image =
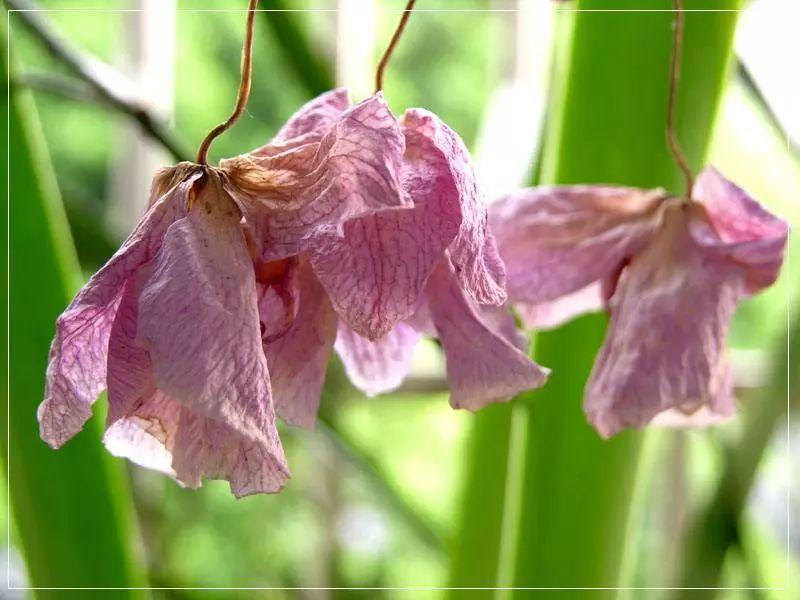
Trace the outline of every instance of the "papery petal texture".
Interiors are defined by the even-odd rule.
[[[730,374],[725,348],[727,330],[738,302],[745,292],[745,276],[715,250],[697,244],[690,234],[689,225],[696,208],[673,202],[666,212],[664,225],[649,246],[634,259],[624,272],[612,304],[611,319],[605,341],[598,355],[585,391],[585,410],[590,421],[605,438],[625,427],[640,427],[650,422],[658,414],[674,408],[688,415],[704,407],[718,415],[728,415],[734,410]]]
[[[277,147],[300,139],[304,142],[321,141],[342,114],[352,106],[344,88],[339,88],[324,93],[306,103],[295,113],[279,131],[273,140],[263,148]],[[254,153],[258,154],[264,150],[260,149]],[[266,153],[271,154],[271,150]]]
[[[514,306],[524,326],[529,329],[541,331],[556,328],[583,314],[604,310],[606,303],[602,286],[600,282],[595,282],[585,287],[552,300],[535,304],[522,302],[515,303]]]
[[[297,316],[299,304],[298,275],[300,262],[296,256],[281,260],[267,263],[259,260],[254,261],[257,287],[258,305],[262,340],[265,344],[283,335],[292,325]]]
[[[405,112],[402,123],[406,144],[402,175],[403,191],[413,203],[413,208],[387,211],[350,221],[344,225],[343,236],[334,231],[311,249],[312,262],[337,311],[358,335],[373,340],[383,336],[398,322],[414,313],[430,273],[448,248],[462,287],[473,297],[486,304],[500,304],[504,299],[505,273],[487,226],[486,209],[476,183],[469,156],[460,138],[433,114],[417,109]]]
[[[148,392],[137,398],[136,402],[129,407],[125,414],[119,416],[109,423],[103,437],[103,443],[112,455],[125,458],[141,466],[159,471],[177,479],[173,466],[173,452],[175,445],[175,438],[180,420],[182,409],[181,405],[164,394],[152,389]],[[146,382],[149,375],[148,371],[142,380]],[[182,485],[187,485],[187,481],[181,481]]]
[[[480,309],[463,291],[452,267],[444,260],[431,276],[426,294],[427,302],[433,322],[445,353],[448,380],[451,391],[451,405],[455,408],[479,409],[490,403],[506,401],[521,391],[537,388],[543,385],[549,372],[532,361],[511,341],[507,340],[503,331],[492,330],[491,324],[500,324],[496,317],[485,319],[481,317]]]
[[[536,304],[553,300],[580,290],[595,282],[615,281],[625,263],[647,243],[660,222],[660,200],[665,196],[661,190],[644,191],[628,188],[596,186],[565,186],[530,188],[508,197],[490,207],[490,224],[506,267],[508,296],[512,301]]]
[[[263,343],[269,368],[273,395],[278,416],[288,423],[307,428],[312,428],[316,419],[327,366],[336,336],[337,319],[330,302],[308,264],[303,262],[298,269],[297,284],[298,308],[297,314],[290,327],[273,340]]]
[[[101,389],[108,388],[109,410],[104,442],[111,452],[170,475],[184,485],[198,487],[203,477],[227,478],[235,495],[279,491],[290,475],[275,427],[268,372],[260,334],[254,265],[247,247],[240,209],[224,191],[218,171],[185,163],[157,174],[148,211],[115,256],[91,279],[60,318],[51,353],[45,399],[39,411],[43,439],[57,447],[77,431],[90,414],[90,406]]]
[[[515,321],[507,306],[477,305],[473,304],[482,321],[490,330],[510,343],[524,353],[528,350],[529,342],[526,336],[518,329]]]
[[[320,239],[310,252],[313,266],[331,298],[337,311],[359,335],[374,340],[384,335],[401,320],[410,316],[415,310],[430,273],[458,234],[462,217],[461,201],[449,168],[432,145],[426,143],[422,149],[416,142],[406,150],[416,158],[405,162],[403,172],[403,190],[414,203],[413,208],[385,211],[345,223],[343,237],[333,233]]]
[[[389,332],[381,338],[371,341],[357,334],[345,324],[340,324],[335,344],[336,352],[342,360],[347,375],[350,381],[369,396],[373,396],[391,391],[400,386],[410,370],[414,349],[420,338],[419,333],[410,325],[401,321]]]
[[[242,235],[238,208],[222,189],[219,179],[210,175],[202,183],[202,188],[188,216],[175,223],[167,232],[162,249],[152,266],[152,274],[143,287],[139,297],[137,344],[149,352],[155,386],[193,412],[227,425],[245,437],[269,447],[277,440],[266,359],[262,351],[253,266]]]
[[[256,367],[247,367],[252,358],[242,355],[248,349],[247,332],[236,332],[242,321],[246,322],[248,309],[255,317],[255,283],[239,226],[238,210],[231,199],[222,194],[219,183],[214,176],[203,184],[192,211],[168,230],[160,255],[127,281],[110,335],[108,365],[109,418],[104,442],[111,453],[168,474],[185,486],[198,487],[203,477],[228,479],[235,496],[279,491],[289,477],[288,468],[272,421],[266,369],[255,322],[251,326]],[[256,378],[248,383],[236,379],[242,373]],[[163,387],[170,387],[175,397],[156,388],[156,381]],[[218,378],[231,378],[230,391]],[[251,407],[249,399],[264,406]],[[235,345],[229,356],[224,353]]]
[[[280,491],[289,478],[289,472],[281,445],[274,429],[260,439],[242,435],[237,429],[224,422],[211,419],[182,406],[180,419],[175,437],[175,446],[173,452],[173,466],[178,480],[193,488],[199,487],[204,477],[229,480],[231,489],[236,498],[258,493],[274,493]]]
[[[482,304],[500,305],[505,301],[505,273],[487,229],[488,221],[485,199],[478,187],[470,156],[461,138],[434,114],[421,109],[410,109],[402,116],[402,123],[406,144],[405,162],[409,171],[404,185],[416,204],[418,197],[438,197],[440,203],[448,202],[459,210],[460,217],[456,236],[449,248],[450,258],[462,286],[473,299]]]
[[[698,176],[694,189],[693,198],[704,207],[711,227],[707,228],[703,219],[693,223],[692,232],[697,243],[716,248],[743,269],[746,275],[748,293],[752,294],[772,284],[777,278],[783,262],[788,235],[788,224],[768,211],[743,190],[725,178],[714,167],[708,167]]]
[[[163,472],[171,476],[184,486],[198,488],[204,477],[229,480],[234,496],[240,497],[255,493],[271,493],[279,491],[288,480],[288,471],[282,449],[276,438],[268,445],[249,439],[225,424],[206,417],[189,409],[182,403],[157,390],[143,398],[129,414],[110,425],[104,436],[104,443],[110,452],[116,456],[125,457],[142,466]]]
[[[109,407],[107,417],[107,427],[127,415],[146,397],[153,394],[155,388],[153,383],[150,357],[147,351],[136,343],[138,319],[138,308],[139,296],[143,283],[149,278],[151,269],[147,267],[126,282],[110,333],[108,350],[106,383]]]
[[[513,195],[490,207],[490,222],[507,269],[508,294],[526,325],[539,329],[554,326],[580,313],[606,307],[612,318],[585,391],[585,410],[590,421],[604,438],[626,427],[639,427],[654,421],[698,425],[722,421],[735,411],[730,371],[726,355],[726,335],[739,300],[774,282],[781,268],[789,227],[711,167],[698,176],[691,201],[669,198],[663,191],[597,186],[571,186],[529,189]]]
[[[169,182],[174,183],[175,173],[180,171],[186,178],[168,189],[163,196],[154,201],[136,228],[111,259],[84,286],[56,322],[56,334],[51,346],[48,361],[44,400],[38,410],[41,438],[54,447],[59,447],[78,432],[91,414],[91,406],[105,386],[108,338],[125,283],[141,266],[151,260],[159,250],[167,228],[184,214],[192,186],[199,173],[189,173],[185,164],[165,171],[157,177],[153,187],[154,193],[162,192]]]
[[[262,149],[259,155],[245,155],[220,162],[228,178],[227,190],[237,201],[248,222],[254,230],[265,260],[274,260],[302,252],[317,235],[332,232],[341,232],[343,222],[381,210],[411,205],[401,191],[399,180],[404,144],[399,127],[380,93],[341,113],[320,141],[305,143],[277,153]]]
[[[384,212],[374,216],[354,220],[345,225],[343,238],[333,234],[320,239],[310,252],[312,263],[339,315],[361,336],[374,340],[385,335],[394,325],[414,312],[433,266],[441,259],[447,243],[441,234],[449,225],[439,206],[421,205],[412,209]]]

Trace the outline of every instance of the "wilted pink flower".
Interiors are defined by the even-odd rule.
[[[323,144],[349,104],[344,90],[331,91],[306,104],[269,145],[221,164],[237,183],[238,193],[257,200],[259,214],[248,220],[260,223],[261,307],[264,348],[267,355],[278,414],[290,423],[307,426],[314,423],[327,362],[334,343],[352,381],[371,394],[397,387],[408,370],[411,353],[421,331],[437,334],[444,346],[454,405],[474,408],[542,384],[547,374],[500,334],[480,307],[501,305],[505,301],[504,270],[487,227],[486,207],[478,190],[468,154],[460,138],[433,114],[420,109],[407,110],[397,124],[398,162],[392,165],[399,182],[397,208],[363,215],[312,232],[304,238],[286,238],[285,220],[301,221],[294,213],[274,213],[269,207],[284,201],[273,189],[273,181],[297,169],[307,169],[316,152],[315,144]],[[373,192],[368,183],[360,183],[364,203],[370,203]],[[380,93],[367,102],[383,102]]]
[[[287,248],[302,248],[306,242],[342,229],[345,220],[409,204],[401,193],[396,174],[401,160],[403,143],[398,126],[379,96],[351,108],[324,115],[324,103],[290,121],[279,136],[282,146],[265,149],[269,170],[260,169],[260,186],[270,185],[271,195],[255,199],[246,192],[249,182],[236,172],[184,163],[159,173],[154,182],[150,207],[124,245],[89,281],[58,320],[48,364],[45,398],[38,411],[42,439],[58,448],[79,431],[91,413],[92,404],[103,389],[108,389],[109,412],[104,441],[111,452],[169,474],[186,486],[197,487],[203,477],[228,479],[235,495],[278,491],[290,476],[274,423],[273,395],[285,398],[307,386],[303,374],[316,375],[321,344],[336,331],[327,299],[307,269],[307,258],[286,255]],[[306,292],[299,307],[271,301],[263,282],[294,284]],[[325,120],[325,134],[300,136],[302,123]],[[265,353],[261,330],[269,325],[272,342]],[[279,262],[265,263],[259,249],[268,248],[269,257]],[[274,369],[272,391],[268,369]]]
[[[646,425],[657,416],[674,423],[677,415],[700,415],[706,423],[733,413],[734,407],[725,343],[729,324],[739,301],[773,283],[779,274],[789,227],[711,167],[698,177],[691,202],[668,197],[664,192],[594,186],[547,187],[522,191],[491,207],[491,224],[508,271],[508,296],[534,324],[544,319],[551,325],[584,311],[607,306],[611,316],[609,329],[585,390],[585,410],[590,421],[605,438],[626,427]]]

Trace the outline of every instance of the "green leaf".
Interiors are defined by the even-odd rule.
[[[8,405],[8,423],[3,419],[2,441],[9,474],[10,504],[32,587],[123,586],[143,585],[144,579],[135,539],[134,512],[122,463],[111,459],[100,442],[102,420],[96,416],[76,438],[59,451],[52,451],[39,437],[35,410],[42,398],[48,348],[53,335],[55,319],[69,301],[80,280],[80,272],[33,101],[29,93],[17,88],[11,90],[9,111],[10,187],[10,293],[3,301],[10,300],[9,382],[3,382],[4,398]],[[127,596],[139,596],[141,592],[131,591]],[[3,64],[8,68],[4,51]]]
[[[452,585],[555,587],[600,587],[617,585],[642,438],[638,432],[625,432],[605,442],[588,425],[582,411],[582,392],[605,331],[605,316],[585,316],[557,330],[536,336],[537,362],[554,370],[544,390],[521,395],[512,405],[476,416],[468,460],[468,485],[463,494],[462,528],[451,575]],[[547,130],[542,150],[539,178],[543,183],[613,183],[649,187],[661,186],[682,193],[682,179],[667,150],[665,131],[672,24],[669,0],[582,0],[572,7],[585,12],[562,12],[558,18],[554,72]],[[694,169],[701,167],[727,71],[736,13],[691,13],[687,13],[676,123],[681,143]],[[512,436],[521,441],[510,444],[512,412],[520,407],[527,409],[525,433]],[[693,3],[692,8],[738,8],[738,0],[706,0]],[[524,465],[522,480],[515,483],[508,465]],[[659,12],[634,12],[630,9],[663,9]],[[599,598],[612,592],[596,592]]]
[[[617,585],[625,543],[628,515],[633,496],[642,433],[627,431],[605,442],[588,426],[582,411],[582,391],[604,334],[605,317],[586,316],[557,331],[537,335],[537,360],[554,370],[549,382],[530,404],[527,453],[515,583],[519,586],[596,587]],[[564,47],[556,72],[563,75],[556,96],[561,101],[554,111],[543,153],[542,180],[547,183],[605,182],[648,187],[662,186],[676,193],[683,193],[682,180],[666,147],[665,128],[673,14],[669,12],[580,12],[563,15],[571,38],[562,41]],[[728,69],[736,12],[686,12],[677,118],[678,137],[693,169],[701,168]],[[620,0],[614,1],[582,0],[577,9],[670,9],[668,0]],[[736,9],[738,0],[708,0],[692,3],[692,8]],[[613,595],[608,591],[596,593],[598,597]]]
[[[510,584],[501,577],[510,550],[508,541],[504,546],[504,526],[508,516],[506,503],[510,498],[506,488],[520,478],[508,475],[515,472],[509,462],[519,458],[524,450],[520,436],[525,430],[525,406],[520,399],[512,403],[487,407],[475,416],[466,443],[467,452],[457,533],[451,551],[449,587],[480,587]],[[459,593],[454,591],[449,595],[456,598]]]

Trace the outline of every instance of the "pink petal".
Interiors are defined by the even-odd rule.
[[[578,316],[590,312],[599,312],[605,308],[605,300],[601,283],[595,282],[579,290],[562,296],[554,300],[535,304],[531,304],[523,302],[517,302],[514,306],[526,328],[537,330],[547,330],[556,328]]]
[[[479,312],[462,290],[452,267],[443,261],[436,269],[430,279],[426,294],[431,315],[445,353],[448,378],[451,390],[451,405],[455,408],[479,409],[492,402],[503,402],[522,391],[543,386],[549,372],[532,361],[499,332],[495,331],[481,317]]]
[[[151,372],[151,362],[148,352],[135,343],[137,333],[138,315],[138,298],[143,284],[149,278],[151,269],[146,265],[136,276],[129,278],[125,285],[114,321],[111,329],[108,348],[107,369],[108,410],[107,427],[129,414],[143,398],[153,393],[154,387]]]
[[[703,428],[720,425],[731,420],[733,413],[723,414],[714,413],[708,406],[702,406],[694,412],[688,414],[683,412],[679,409],[671,409],[658,414],[653,419],[649,425],[668,428]]]
[[[259,440],[241,434],[228,424],[207,418],[183,406],[175,439],[172,464],[178,480],[190,487],[197,488],[204,477],[228,480],[233,494],[238,498],[257,493],[278,493],[288,480],[290,475],[279,439],[274,426]]]
[[[414,208],[388,211],[350,221],[344,225],[344,237],[331,233],[311,249],[312,264],[339,314],[358,335],[374,340],[383,336],[399,322],[414,313],[429,275],[458,233],[461,216],[460,200],[447,167],[429,146],[423,151],[429,153],[406,163],[403,174],[403,188],[414,201]]]
[[[400,322],[382,338],[372,341],[360,336],[344,324],[340,324],[335,346],[337,353],[341,358],[347,375],[350,381],[370,397],[396,389],[402,383],[409,371],[414,349],[420,336],[414,328],[404,322]]]
[[[478,303],[500,305],[506,300],[504,270],[491,242],[487,242],[487,214],[484,197],[478,188],[470,156],[460,137],[432,113],[421,109],[412,109],[405,112],[402,123],[406,144],[405,160],[411,171],[409,180],[406,184],[409,194],[416,203],[418,195],[440,197],[440,202],[446,200],[460,208],[460,217],[455,223],[460,228],[450,248],[450,257],[462,286]]]
[[[138,298],[141,288],[148,280],[152,267],[146,267],[126,283],[109,341],[108,373],[109,417],[104,442],[112,454],[128,458],[140,465],[167,473],[184,485],[198,488],[203,477],[229,479],[234,494],[241,496],[251,493],[279,491],[290,475],[274,426],[270,423],[263,439],[254,440],[241,434],[229,426],[188,409],[185,402],[181,402],[154,388],[150,357],[147,351],[135,343],[138,326]],[[207,194],[201,194],[201,202],[208,202]]]
[[[286,123],[280,130],[273,141],[284,142],[303,136],[308,140],[320,141],[341,115],[351,106],[346,89],[338,88],[322,94],[303,105]]]
[[[514,302],[540,304],[580,290],[592,283],[616,277],[625,262],[635,255],[648,240],[660,221],[659,205],[664,192],[597,186],[563,186],[526,189],[491,206],[490,211],[491,228],[506,266],[508,296]]]
[[[257,262],[255,267],[256,273],[258,304],[262,343],[268,343],[285,334],[292,325],[297,317],[299,306],[298,274],[299,270],[299,262],[296,256],[291,258],[266,264]]]
[[[271,448],[277,441],[266,359],[262,350],[253,266],[246,248],[236,205],[222,190],[220,180],[210,171],[188,216],[174,224],[166,234],[163,247],[153,265],[153,272],[140,293],[137,344],[147,350],[150,356],[155,386],[193,412],[227,425],[244,436]]]
[[[380,93],[343,112],[320,142],[307,143],[272,156],[246,155],[220,162],[227,175],[227,190],[238,202],[266,260],[271,261],[296,254],[307,247],[315,237],[333,232],[342,235],[342,224],[348,220],[389,208],[406,207],[411,204],[401,192],[399,179],[404,143],[399,127]]]
[[[249,157],[270,157],[291,155],[290,150],[301,148],[316,150],[317,145],[331,129],[337,120],[351,105],[345,89],[339,88],[324,93],[303,105],[286,123],[269,143],[249,153]]]
[[[271,341],[264,343],[271,378],[272,390],[278,415],[287,423],[312,429],[316,418],[328,363],[336,334],[337,318],[322,287],[307,264],[303,264],[298,268],[297,282],[298,312],[290,327]]]
[[[735,309],[745,290],[744,275],[716,251],[696,243],[688,228],[695,209],[673,200],[665,211],[663,227],[646,249],[637,256],[623,274],[613,300],[610,325],[585,391],[585,410],[590,421],[603,437],[609,437],[625,427],[645,425],[660,413],[673,408],[688,414],[705,407],[717,415],[729,415],[734,409],[729,368],[725,350],[725,338]]]
[[[277,437],[273,438],[273,443],[266,446],[244,437],[228,426],[193,412],[181,403],[157,391],[144,397],[129,414],[113,423],[105,432],[104,442],[109,451],[116,456],[125,457],[142,466],[166,473],[185,486],[196,488],[200,486],[203,478],[224,479],[230,482],[233,493],[239,497],[255,493],[270,493],[279,491],[288,480],[289,472]]]
[[[151,200],[151,206],[131,234],[111,259],[84,286],[56,322],[56,334],[51,346],[48,362],[44,400],[38,408],[41,438],[56,449],[77,433],[91,414],[91,406],[106,385],[106,360],[109,336],[124,284],[140,266],[153,258],[160,249],[165,232],[170,225],[184,214],[191,187],[201,173],[182,164],[173,168],[164,170],[156,176],[153,186],[154,193],[164,193],[156,200]]]
[[[182,412],[181,404],[158,391],[153,390],[138,398],[136,403],[129,407],[129,411],[110,422],[103,436],[103,443],[111,454],[118,457],[126,458],[143,467],[159,471],[174,477],[175,472],[172,466],[175,437]]]
[[[486,210],[477,188],[468,153],[457,135],[434,115],[415,109],[404,116],[403,129],[407,141],[402,180],[404,191],[414,203],[413,208],[382,212],[345,223],[343,237],[333,232],[311,249],[312,264],[331,298],[338,313],[358,335],[373,340],[383,336],[399,322],[413,314],[430,273],[448,247],[462,283],[471,294],[493,304],[502,303],[505,273],[490,234],[486,232]]]
[[[494,306],[490,305],[478,306],[473,305],[480,316],[481,321],[495,333],[503,338],[524,353],[527,353],[529,342],[527,337],[518,329],[515,321],[507,306]]]
[[[725,178],[712,167],[708,167],[699,176],[694,188],[694,198],[705,208],[712,230],[708,229],[703,222],[691,229],[698,243],[718,248],[744,269],[747,275],[747,291],[751,294],[772,284],[778,277],[783,261],[788,235],[788,224],[768,211],[743,190]]]

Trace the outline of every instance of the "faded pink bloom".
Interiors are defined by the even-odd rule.
[[[597,186],[548,187],[522,191],[492,207],[491,224],[508,271],[508,299],[520,306],[530,321],[547,321],[550,325],[605,304],[611,315],[609,329],[585,390],[585,410],[589,419],[602,436],[609,437],[625,427],[646,425],[659,415],[673,424],[679,413],[707,423],[733,414],[734,406],[725,342],[730,322],[740,300],[772,284],[779,274],[789,227],[712,168],[705,169],[695,184],[693,201],[685,203],[662,192]]]
[[[278,414],[290,423],[310,427],[315,420],[326,367],[333,343],[352,381],[370,394],[397,387],[409,368],[411,353],[421,332],[438,334],[444,348],[453,390],[452,404],[473,409],[543,383],[547,374],[493,328],[481,307],[501,305],[505,301],[504,270],[487,227],[487,213],[472,170],[470,158],[460,138],[431,112],[409,109],[394,125],[397,129],[398,161],[391,165],[399,183],[397,209],[367,213],[313,230],[301,238],[282,225],[283,220],[299,221],[296,215],[284,212],[274,217],[268,207],[283,202],[273,189],[273,181],[297,169],[305,169],[348,105],[344,90],[334,90],[308,103],[269,144],[251,153],[221,163],[237,186],[231,193],[255,198],[261,214],[251,220],[263,226],[257,234],[262,268],[260,303],[264,345],[271,373]],[[369,204],[372,196],[369,182],[361,182],[362,204]],[[380,93],[366,102],[383,102]],[[274,319],[282,306],[284,318]]]
[[[325,342],[330,348],[336,328],[327,298],[308,270],[307,258],[282,255],[286,248],[300,248],[310,240],[342,229],[342,222],[380,210],[408,205],[395,174],[402,157],[402,138],[397,125],[380,97],[376,97],[329,117],[322,106],[301,113],[281,131],[282,149],[267,159],[271,168],[259,170],[259,185],[270,185],[271,196],[255,199],[247,192],[250,182],[236,172],[184,163],[160,172],[154,182],[150,207],[121,249],[89,281],[58,320],[48,364],[45,397],[38,411],[42,439],[58,448],[79,431],[91,413],[92,404],[103,389],[108,389],[109,412],[104,441],[111,452],[169,474],[185,486],[198,487],[203,477],[227,479],[235,496],[279,491],[290,476],[275,426],[274,396],[279,397],[279,411],[314,387]],[[316,137],[295,132],[305,122],[326,122],[326,132]],[[291,284],[304,291],[302,304],[294,306],[279,283]],[[286,260],[265,264],[260,254],[261,247]],[[267,281],[278,290],[278,303],[268,293]],[[303,404],[289,408],[303,415]]]
[[[241,229],[239,209],[222,188],[218,175],[184,163],[159,173],[154,184],[154,201],[135,230],[111,260],[87,283],[59,319],[49,358],[45,398],[38,411],[42,438],[57,448],[78,432],[90,415],[92,404],[103,389],[108,389],[109,413],[104,441],[113,453],[166,472],[187,486],[196,487],[203,476],[228,479],[236,496],[261,491],[279,491],[289,475],[275,426],[266,360],[260,348],[253,269]]]

